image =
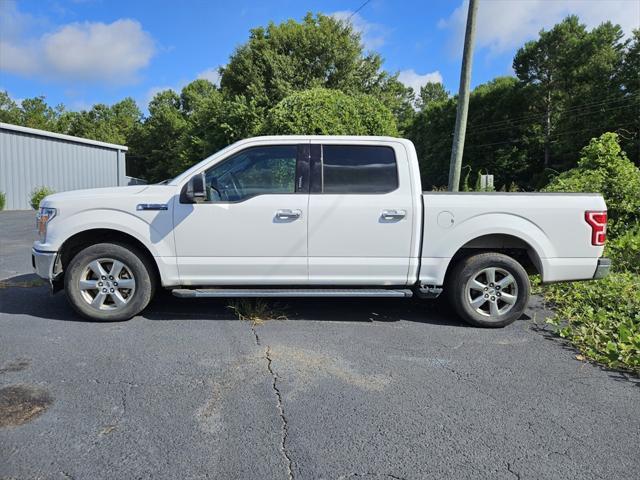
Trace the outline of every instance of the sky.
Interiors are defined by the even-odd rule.
[[[14,100],[43,95],[51,105],[62,103],[70,110],[88,109],[95,103],[111,104],[132,96],[143,110],[156,92],[169,88],[177,90],[196,78],[206,78],[217,83],[217,68],[226,63],[236,47],[247,41],[250,28],[290,19],[300,20],[308,11],[333,15],[340,19],[349,19],[361,34],[365,49],[381,53],[386,71],[398,74],[402,82],[416,89],[427,82],[442,82],[449,91],[457,93],[468,0],[369,0],[324,1],[280,0],[267,1],[247,0],[224,1],[210,0],[0,0],[0,90],[6,90]],[[576,14],[590,28],[608,20],[620,24],[627,35],[640,26],[640,0],[480,0],[472,75],[472,87],[502,75],[514,75],[511,66],[514,54],[525,41],[534,39],[542,28],[549,28],[569,14]]]

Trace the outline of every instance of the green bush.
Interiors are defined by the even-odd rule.
[[[398,136],[396,121],[391,111],[375,98],[364,94],[349,95],[340,91],[321,88],[315,88],[292,94],[281,101],[269,111],[262,133],[268,134],[291,135],[299,134],[304,135],[316,134],[321,135],[379,135]]]
[[[558,334],[569,341],[582,352],[585,357],[610,367],[628,370],[640,375],[640,274],[628,272],[614,273],[603,279],[596,282],[577,282],[569,284],[553,284],[545,287],[545,297],[555,307],[555,315],[548,322],[556,326]]]
[[[619,145],[617,133],[605,133],[598,138],[593,138],[587,146],[582,149],[581,156],[577,167],[561,174],[552,180],[543,191],[590,192],[597,192],[602,194],[607,204],[609,222],[608,229],[610,238],[614,238],[620,235],[640,222],[640,170],[626,156]]]
[[[0,192],[0,211],[4,210],[6,203],[6,196],[4,192]]]
[[[622,272],[625,271],[640,274],[640,225],[636,225],[617,237],[607,241],[605,255],[612,260],[614,270]]]
[[[594,139],[582,150],[582,156],[577,167],[555,177],[545,191],[598,192],[604,196],[608,211],[608,240],[604,254],[612,259],[614,272],[604,279],[594,282],[578,282],[570,284],[556,284],[545,286],[541,291],[555,308],[555,315],[549,322],[557,327],[557,333],[571,342],[585,357],[610,367],[630,370],[640,375],[640,170],[630,162],[619,146],[617,135],[613,133],[606,133]]]
[[[34,210],[38,210],[41,201],[47,196],[55,193],[55,191],[46,186],[42,186],[34,189],[31,193],[30,202],[31,206]]]

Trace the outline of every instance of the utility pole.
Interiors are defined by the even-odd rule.
[[[476,17],[478,6],[478,0],[470,0],[467,19],[462,64],[459,89],[456,120],[450,163],[450,168],[448,186],[449,191],[457,192],[459,188],[467,121],[473,49],[474,46]]]

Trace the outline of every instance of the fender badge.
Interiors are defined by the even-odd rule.
[[[168,205],[166,204],[138,204],[136,208],[137,211],[141,211],[156,210],[154,211],[163,210],[168,210]]]

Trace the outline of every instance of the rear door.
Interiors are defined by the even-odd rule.
[[[308,240],[309,270],[309,283],[319,285],[405,285],[407,281],[412,243],[414,209],[412,191],[406,154],[402,145],[342,143],[311,143],[311,189],[309,199]]]

